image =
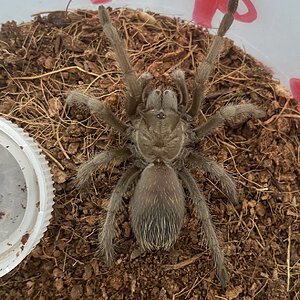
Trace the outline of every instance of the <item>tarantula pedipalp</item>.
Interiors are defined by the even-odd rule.
[[[113,240],[114,236],[114,224],[116,213],[120,210],[122,203],[122,197],[130,185],[136,184],[130,204],[130,217],[133,232],[140,247],[144,250],[168,249],[176,240],[180,232],[183,222],[185,210],[185,196],[182,183],[188,191],[193,204],[200,219],[210,249],[213,255],[218,277],[222,285],[226,284],[228,277],[225,265],[225,260],[211,218],[205,197],[198,188],[197,183],[188,170],[189,167],[200,168],[209,173],[220,185],[228,199],[234,204],[238,203],[235,183],[222,167],[213,160],[192,151],[192,145],[232,118],[240,114],[257,118],[264,117],[264,112],[253,104],[227,105],[207,119],[205,123],[195,128],[191,127],[193,120],[202,108],[205,92],[205,84],[213,68],[223,44],[223,38],[233,21],[233,17],[238,5],[238,0],[229,0],[228,11],[224,16],[217,34],[213,39],[207,55],[196,71],[194,87],[190,101],[183,71],[179,69],[172,73],[172,77],[177,87],[180,97],[170,89],[159,89],[149,90],[149,86],[152,76],[148,73],[144,73],[138,79],[132,68],[120,37],[111,22],[108,14],[103,6],[99,6],[99,17],[104,31],[110,42],[122,71],[127,88],[125,107],[129,121],[125,124],[98,100],[76,91],[71,92],[66,102],[70,105],[80,103],[86,105],[104,121],[123,136],[128,141],[126,148],[103,151],[81,166],[78,171],[77,177],[80,188],[89,182],[92,173],[101,166],[105,166],[113,162],[117,164],[125,161],[129,162],[129,167],[121,177],[114,189],[110,198],[106,219],[99,235],[100,245],[107,264],[111,265],[114,258]]]

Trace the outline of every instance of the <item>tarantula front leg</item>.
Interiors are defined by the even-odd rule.
[[[89,108],[91,112],[98,114],[100,119],[104,121],[117,131],[123,134],[125,134],[128,128],[126,124],[121,121],[115,116],[111,110],[107,108],[98,100],[94,98],[92,98],[80,92],[76,91],[72,91],[68,96],[66,101],[69,106],[78,105],[85,105]]]
[[[225,260],[223,252],[220,247],[219,242],[209,211],[206,201],[205,197],[200,191],[195,180],[186,168],[185,168],[178,174],[186,186],[190,194],[191,200],[195,207],[198,216],[202,222],[202,227],[206,237],[210,249],[213,255],[214,261],[216,268],[217,276],[221,283],[222,287],[225,287],[228,280],[228,276],[227,271],[225,265]]]
[[[228,4],[227,13],[223,17],[216,36],[214,36],[212,42],[210,46],[207,54],[205,58],[196,71],[195,78],[195,87],[193,91],[193,96],[192,103],[187,112],[191,117],[195,117],[198,113],[199,108],[202,109],[203,102],[205,95],[205,90],[204,86],[213,68],[219,54],[223,46],[223,38],[226,33],[230,27],[234,19],[234,13],[236,12],[238,5],[238,0],[229,0]]]
[[[210,134],[215,129],[220,126],[224,125],[225,121],[229,120],[239,115],[249,116],[253,118],[262,118],[265,116],[265,112],[263,110],[252,104],[241,104],[237,105],[228,105],[222,108],[210,117],[208,119],[205,123],[194,129],[194,131],[198,139],[200,139]]]
[[[108,210],[105,222],[102,229],[99,234],[100,250],[104,257],[107,265],[110,266],[112,265],[114,258],[113,239],[115,235],[115,225],[114,223],[116,214],[120,210],[122,203],[122,197],[126,192],[131,184],[132,184],[139,174],[140,170],[136,167],[132,167],[126,171],[119,180],[113,191],[109,201]]]
[[[219,181],[223,191],[228,199],[234,204],[238,204],[238,197],[235,183],[232,179],[222,167],[215,161],[202,155],[194,153],[190,153],[188,157],[187,156],[187,161],[191,168],[192,167],[198,167],[205,171],[206,172],[210,173],[214,180]]]
[[[104,151],[96,155],[90,160],[80,166],[77,173],[77,183],[79,188],[83,188],[87,186],[87,185],[90,180],[92,173],[97,170],[101,166],[106,166],[110,164],[112,164],[117,165],[130,158],[131,154],[130,150],[125,148],[126,149],[118,149],[106,151]]]
[[[112,24],[109,15],[104,6],[99,6],[98,12],[100,21],[103,27],[103,30],[109,40],[114,51],[116,56],[116,58],[124,75],[124,78],[129,94],[127,97],[126,110],[129,117],[131,117],[135,115],[137,107],[142,101],[142,87],[132,67],[127,54],[125,50],[123,42],[120,37],[116,29]]]

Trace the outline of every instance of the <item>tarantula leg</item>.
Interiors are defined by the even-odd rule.
[[[198,167],[207,172],[211,174],[212,178],[220,183],[222,189],[226,196],[232,203],[236,205],[239,203],[238,198],[235,182],[233,180],[221,166],[215,161],[202,155],[194,153],[190,153],[187,159],[188,164],[192,167]]]
[[[198,113],[199,109],[202,109],[203,102],[205,97],[205,90],[204,86],[210,74],[213,69],[218,56],[223,46],[223,38],[226,33],[230,27],[234,19],[234,13],[236,12],[238,5],[238,0],[229,0],[228,4],[227,13],[223,17],[218,30],[216,36],[214,36],[212,42],[210,46],[207,54],[205,58],[197,69],[195,76],[195,87],[193,93],[192,103],[187,112],[191,117],[195,117]]]
[[[78,187],[81,189],[87,186],[87,185],[90,180],[92,173],[97,170],[100,166],[107,166],[110,164],[118,165],[119,164],[126,160],[131,156],[131,152],[127,149],[126,148],[124,149],[118,149],[106,151],[104,151],[96,155],[90,160],[80,166],[77,173],[77,179]]]
[[[205,123],[194,129],[194,133],[195,132],[198,139],[200,139],[208,135],[213,132],[213,130],[220,126],[224,125],[225,121],[229,120],[239,115],[243,115],[254,118],[262,118],[265,116],[265,112],[263,110],[252,104],[244,104],[234,105],[230,104],[222,108],[210,117],[208,119]]]
[[[216,232],[213,224],[211,218],[207,204],[204,196],[198,188],[197,184],[191,174],[184,168],[179,174],[182,180],[186,186],[190,194],[191,200],[195,207],[197,213],[202,222],[202,227],[206,237],[210,249],[213,255],[216,268],[217,276],[223,288],[227,285],[228,277],[227,271],[225,265],[225,260],[223,252],[220,247]]]
[[[104,257],[106,264],[111,267],[114,259],[113,239],[115,235],[115,225],[114,223],[116,214],[120,209],[122,205],[122,196],[125,194],[129,187],[137,177],[141,171],[136,167],[132,167],[126,171],[119,180],[113,191],[109,201],[108,210],[105,222],[99,234],[100,251]]]
[[[99,118],[108,124],[117,131],[123,134],[125,134],[128,128],[126,124],[121,121],[115,116],[111,110],[107,108],[98,100],[94,98],[92,98],[80,92],[76,91],[72,91],[67,98],[67,104],[70,106],[76,105],[80,105],[84,104],[85,105],[89,108],[92,113],[95,113],[99,115]]]
[[[186,111],[186,107],[189,99],[189,95],[185,80],[184,72],[180,69],[176,69],[172,74],[173,79],[179,91],[181,96],[181,100],[180,103],[183,107],[184,108],[184,112]]]
[[[124,78],[129,94],[127,98],[126,109],[128,116],[131,117],[135,115],[137,107],[142,100],[142,88],[134,71],[129,60],[128,55],[124,47],[124,44],[119,35],[116,29],[112,24],[109,15],[104,6],[99,6],[98,12],[100,21],[103,27],[103,31],[109,40],[114,51],[118,62],[124,76]]]

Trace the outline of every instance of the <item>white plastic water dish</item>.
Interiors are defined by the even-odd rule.
[[[19,264],[32,250],[42,237],[50,220],[54,198],[52,177],[47,162],[39,149],[33,139],[20,128],[14,124],[0,117],[0,277],[4,276]]]

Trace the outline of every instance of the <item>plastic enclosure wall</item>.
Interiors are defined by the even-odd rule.
[[[280,0],[240,0],[239,7],[234,19],[236,19],[227,36],[234,40],[236,44],[243,48],[247,52],[261,61],[272,70],[275,78],[279,79],[282,85],[288,89],[299,102],[298,107],[300,111],[300,41],[299,37],[300,19],[298,16],[300,9],[300,0],[294,0],[284,1]],[[139,8],[153,11],[170,16],[179,17],[189,21],[191,20],[206,27],[213,28],[218,26],[221,17],[226,8],[228,0],[108,0],[77,0],[71,2],[69,9],[75,9],[79,8],[94,9],[96,5],[102,4],[106,4],[112,7],[122,7]],[[0,0],[1,7],[0,18],[0,22],[4,22],[9,20],[24,21],[29,21],[32,14],[40,12],[65,9],[69,1],[65,0],[30,0],[24,1],[14,0],[8,1]]]

